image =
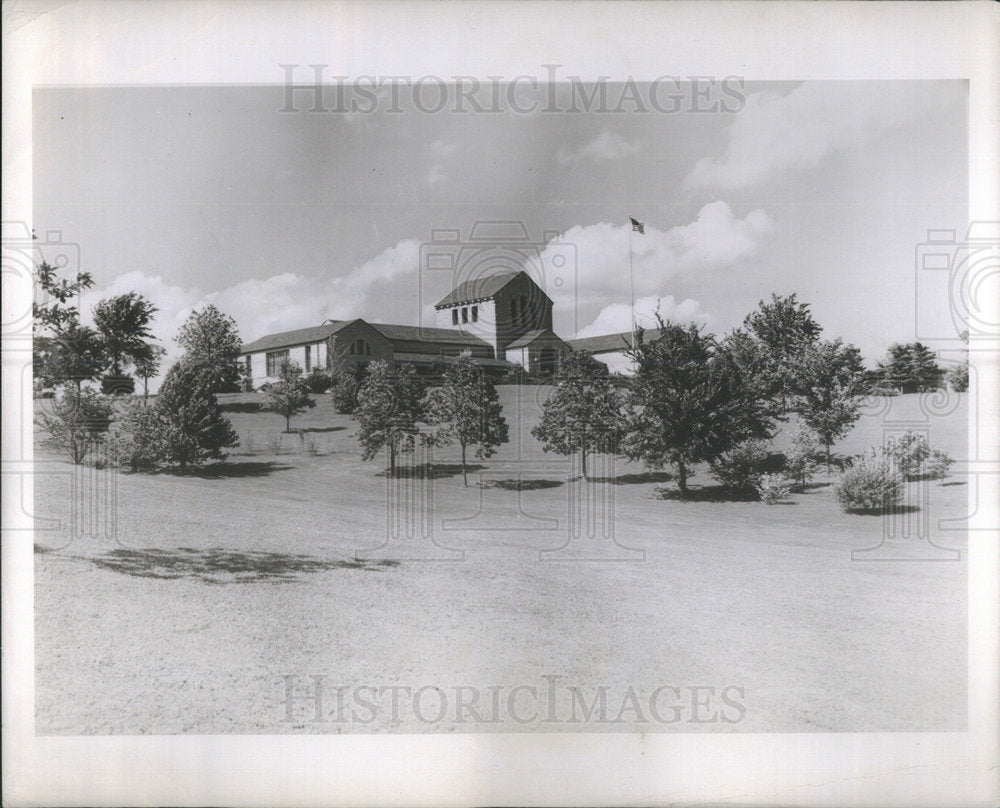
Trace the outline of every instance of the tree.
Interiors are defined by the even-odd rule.
[[[271,383],[264,394],[264,409],[284,416],[286,421],[286,432],[290,430],[290,417],[304,412],[307,408],[315,407],[315,402],[310,398],[308,386],[302,375],[302,368],[296,363],[285,360],[279,364],[277,381]]]
[[[747,332],[763,349],[765,361],[759,369],[764,375],[772,393],[781,398],[782,408],[786,409],[789,392],[787,377],[788,362],[817,340],[822,329],[814,319],[807,304],[798,302],[795,293],[785,298],[772,293],[770,304],[760,300],[758,309],[745,317],[743,325]]]
[[[949,370],[947,375],[947,379],[954,392],[964,392],[968,391],[969,383],[969,360],[968,347],[966,347],[965,356],[963,361]],[[959,335],[963,342],[968,346],[969,340],[969,332],[966,330]]]
[[[844,435],[860,418],[860,400],[865,388],[865,373],[860,352],[853,345],[845,345],[838,339],[833,341],[823,341],[810,346],[790,363],[791,384],[796,400],[796,406],[804,423],[817,435],[826,449],[827,472],[830,471],[832,443]]]
[[[166,349],[159,345],[147,344],[145,352],[133,359],[137,376],[143,380],[143,397],[144,405],[148,400],[148,381],[158,374],[160,365],[166,353]]]
[[[107,299],[102,299],[93,310],[94,323],[103,340],[106,353],[111,363],[110,372],[105,392],[111,393],[123,390],[131,393],[131,380],[125,381],[124,371],[129,364],[135,364],[149,353],[150,349],[146,340],[152,336],[148,327],[157,309],[144,297],[132,291]]]
[[[349,359],[346,346],[340,346],[335,339],[331,339],[328,344],[328,367],[331,377],[332,385],[328,392],[334,407],[340,414],[354,414],[358,406],[358,395],[364,374],[357,364]]]
[[[60,325],[60,331],[53,336],[37,336],[34,341],[33,362],[33,373],[43,388],[54,388],[71,382],[80,391],[83,382],[96,380],[108,365],[102,339],[94,329],[72,320]]]
[[[242,346],[235,321],[211,304],[201,310],[192,312],[175,339],[185,350],[183,361],[188,364],[208,369],[211,375],[213,392],[238,392],[240,378],[238,362]]]
[[[229,421],[224,417],[216,400],[214,387],[219,381],[212,368],[188,364],[181,362],[173,366],[167,373],[154,406],[155,430],[160,447],[157,454],[163,461],[180,464],[181,468],[210,459],[220,459],[224,457],[223,449],[237,445],[238,437]]]
[[[683,326],[664,321],[658,317],[659,337],[648,343],[642,331],[638,332],[635,346],[628,352],[636,364],[632,381],[632,401],[634,408],[623,447],[630,458],[644,460],[651,467],[675,466],[681,496],[687,497],[687,479],[694,464],[717,459],[734,446],[748,439],[771,437],[777,414],[772,402],[762,397],[729,351],[695,325]]]
[[[587,455],[597,452],[614,452],[624,425],[624,404],[622,392],[612,384],[607,366],[585,353],[575,352],[564,357],[554,377],[554,389],[544,404],[541,421],[532,429],[532,435],[542,443],[544,450],[568,456],[580,452],[583,478],[587,480]]]
[[[906,344],[894,344],[890,346],[887,361],[879,363],[878,371],[885,382],[899,389],[905,394],[937,389],[941,386],[944,372],[936,363],[936,356],[930,349],[918,342]]]
[[[103,346],[96,331],[80,324],[78,305],[73,301],[81,292],[94,286],[92,276],[85,272],[78,273],[73,281],[58,277],[58,269],[44,262],[34,268],[38,299],[33,304],[33,370],[35,378],[42,388],[54,388],[65,383],[73,383],[79,392],[83,381],[95,380],[106,366],[106,359]]]
[[[359,438],[363,460],[371,460],[383,447],[389,450],[390,474],[394,474],[397,454],[413,451],[422,410],[421,403],[423,390],[411,366],[392,368],[386,360],[379,360],[369,365],[366,376],[359,390],[356,416],[360,426]]]
[[[45,433],[42,443],[58,451],[65,452],[76,466],[82,464],[88,453],[100,444],[110,427],[113,409],[107,398],[91,390],[83,390],[68,386],[54,401],[51,413],[42,413],[37,417]]]
[[[509,441],[508,425],[502,414],[502,406],[494,383],[473,361],[470,351],[461,354],[457,361],[445,370],[441,387],[430,392],[425,403],[426,420],[435,427],[426,440],[433,445],[446,445],[456,441],[461,448],[461,460],[464,486],[468,486],[466,460],[468,447],[476,446],[476,458],[487,458],[495,454],[496,447]]]

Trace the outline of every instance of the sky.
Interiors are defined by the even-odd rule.
[[[761,298],[794,293],[810,306],[826,338],[841,337],[859,347],[872,366],[891,343],[917,338],[916,308],[931,331],[953,333],[945,293],[918,269],[915,256],[929,229],[964,231],[968,218],[967,85],[960,81],[819,82],[752,83],[705,111],[689,99],[675,110],[480,112],[467,108],[434,113],[404,94],[398,106],[381,97],[371,112],[310,111],[311,96],[298,96],[289,112],[281,86],[36,87],[33,97],[34,228],[79,245],[80,264],[97,282],[81,302],[85,320],[98,299],[127,291],[141,292],[158,307],[154,335],[177,357],[174,335],[192,310],[211,303],[233,317],[245,342],[272,332],[319,324],[327,318],[433,325],[433,304],[462,279],[522,260],[554,301],[554,330],[565,338],[630,330],[632,298],[639,321],[648,324],[657,308],[666,319],[697,322],[719,334],[738,326]],[[494,220],[508,222],[501,232],[522,234],[508,244],[458,248]],[[444,231],[458,231],[451,272],[427,263]],[[629,216],[644,222],[644,235],[631,231]]]

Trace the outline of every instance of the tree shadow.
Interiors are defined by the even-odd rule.
[[[654,496],[659,499],[688,503],[707,502],[717,503],[726,502],[753,502],[758,501],[756,497],[748,493],[744,494],[727,489],[720,485],[689,487],[686,495],[682,495],[678,488],[660,488],[654,492]]]
[[[438,464],[426,463],[412,466],[397,466],[394,473],[390,474],[388,470],[381,471],[375,476],[390,477],[397,479],[438,479],[462,475],[462,464]],[[465,467],[468,473],[478,472],[487,468],[483,465],[469,464]]]
[[[589,482],[602,483],[608,483],[616,485],[629,485],[651,483],[664,483],[672,481],[675,477],[670,472],[664,471],[646,471],[648,472],[625,474],[612,477],[593,476],[589,477]]]
[[[164,470],[160,473],[175,476],[190,477],[207,479],[251,478],[268,476],[274,472],[286,470],[294,467],[272,461],[256,461],[234,462],[223,461],[202,466],[183,469],[175,468]]]
[[[183,547],[175,550],[138,550],[122,548],[110,551],[99,557],[79,557],[102,569],[137,577],[160,579],[193,579],[210,584],[276,582],[289,582],[297,580],[301,575],[340,569],[357,569],[373,571],[398,565],[398,561],[349,559],[325,560],[306,555],[257,551],[231,551],[220,548],[213,548],[201,550]]]
[[[950,482],[943,482],[940,487],[961,486],[967,485],[966,481],[954,481]]]
[[[480,487],[485,489],[492,488],[497,488],[510,491],[526,491],[550,489],[564,485],[564,481],[547,479],[522,479],[510,478],[508,479],[496,479],[486,480],[480,483]]]
[[[809,494],[815,493],[820,490],[830,487],[833,483],[829,482],[815,482],[813,483],[809,483],[803,486],[797,484],[793,486],[793,489],[796,493]]]
[[[845,512],[852,515],[883,517],[906,514],[915,513],[921,510],[919,506],[913,505],[898,505],[885,508],[857,509],[846,509]]]
[[[340,431],[347,429],[347,426],[330,426],[326,427],[307,427],[299,429],[292,429],[291,432],[295,433],[299,432],[304,433],[326,433]]]

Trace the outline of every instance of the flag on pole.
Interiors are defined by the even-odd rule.
[[[632,231],[637,232],[644,235],[644,224],[635,219],[630,217],[632,227]]]

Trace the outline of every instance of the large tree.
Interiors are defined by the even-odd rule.
[[[780,398],[783,409],[787,409],[787,400],[790,393],[788,379],[789,363],[817,340],[822,329],[812,316],[808,304],[798,302],[795,293],[784,298],[772,293],[770,302],[759,301],[758,308],[744,319],[743,329],[758,345],[759,349],[756,353],[754,374],[757,379],[768,387],[772,394]]]
[[[199,311],[193,311],[175,338],[185,351],[183,361],[187,364],[207,369],[211,374],[213,392],[235,392],[239,390],[240,373],[238,364],[241,348],[241,342],[235,321],[211,304]]]
[[[827,469],[830,469],[832,444],[847,433],[860,417],[860,402],[866,388],[865,373],[861,355],[858,349],[837,339],[833,341],[823,341],[810,346],[798,357],[793,360],[790,366],[792,388],[796,399],[796,407],[802,420],[820,439],[826,450]]]
[[[492,381],[474,362],[470,352],[463,352],[455,363],[449,366],[444,372],[441,386],[428,394],[425,404],[425,419],[434,427],[427,437],[428,442],[435,445],[446,445],[456,441],[460,445],[463,483],[467,487],[467,448],[475,446],[477,459],[487,458],[495,454],[496,447],[509,441],[508,425],[502,414],[502,408],[496,388]]]
[[[918,342],[904,344],[894,344],[889,347],[887,360],[879,363],[878,372],[882,379],[890,385],[897,388],[904,394],[936,389],[940,387],[945,373],[936,363],[936,356],[930,349]]]
[[[542,443],[544,451],[567,455],[580,453],[583,478],[587,479],[587,457],[594,452],[615,452],[624,426],[624,394],[611,381],[607,366],[585,353],[576,352],[564,357],[553,380],[554,389],[543,405],[542,418],[532,430],[532,435]]]
[[[136,364],[150,353],[151,349],[147,341],[152,335],[149,326],[157,309],[151,302],[135,292],[130,292],[100,301],[93,310],[94,323],[103,340],[106,352],[111,364],[109,382],[105,392],[131,391],[133,385],[131,379],[124,379],[124,373],[128,365]]]
[[[355,414],[360,426],[359,438],[363,460],[372,460],[383,448],[388,449],[390,475],[395,473],[397,455],[413,451],[418,430],[418,423],[422,414],[423,387],[411,366],[393,368],[383,359],[369,364],[365,378],[358,392],[358,406]]]
[[[264,394],[264,409],[278,414],[284,417],[286,421],[286,432],[290,430],[290,418],[303,412],[307,409],[315,406],[315,402],[311,399],[308,385],[302,375],[302,368],[296,363],[285,360],[280,363],[277,380],[269,384]]]
[[[764,397],[729,351],[695,325],[682,326],[659,319],[659,335],[648,342],[640,329],[634,348],[628,352],[636,364],[632,381],[632,403],[634,407],[623,448],[630,457],[643,460],[651,467],[675,466],[681,496],[688,496],[687,480],[695,463],[718,459],[731,448],[748,439],[769,437],[775,428],[776,412],[772,401]]]

